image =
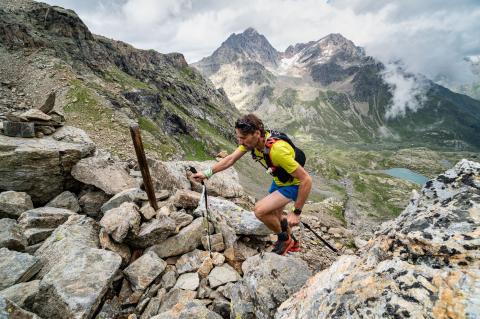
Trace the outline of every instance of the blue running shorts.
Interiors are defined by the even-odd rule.
[[[273,180],[270,188],[268,193],[273,193],[273,192],[278,190],[282,195],[292,200],[292,201],[296,201],[298,194],[299,185],[283,186],[278,186]]]

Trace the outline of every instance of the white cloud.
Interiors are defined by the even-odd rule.
[[[436,0],[384,0],[335,0],[329,1],[307,0],[232,0],[228,1],[212,0],[100,0],[96,1],[46,0],[51,3],[74,9],[91,29],[95,33],[130,43],[140,48],[148,49],[152,48],[164,53],[173,51],[183,53],[188,61],[193,62],[212,53],[233,32],[238,33],[251,26],[266,36],[275,48],[282,51],[289,45],[318,39],[330,33],[340,33],[366,49],[367,54],[372,55],[385,63],[401,59],[409,72],[425,74],[431,79],[440,73],[458,82],[469,82],[473,77],[464,56],[480,55],[480,7],[477,0],[440,1]]]

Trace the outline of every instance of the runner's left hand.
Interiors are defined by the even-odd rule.
[[[287,216],[287,220],[290,227],[292,227],[297,226],[300,222],[300,216],[299,216],[292,212],[294,211],[290,211]]]

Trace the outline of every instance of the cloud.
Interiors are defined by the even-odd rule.
[[[423,106],[423,104],[426,100],[426,93],[429,87],[428,80],[418,75],[408,74],[403,70],[402,66],[397,63],[390,63],[385,65],[385,70],[383,71],[382,76],[386,83],[390,86],[392,95],[392,100],[386,112],[385,117],[387,119],[391,119],[397,117],[404,117],[408,109],[409,110],[415,112]]]
[[[367,53],[387,64],[391,61],[401,60],[408,71],[415,74],[421,73],[432,79],[441,74],[459,83],[469,83],[473,77],[469,64],[463,57],[480,54],[480,7],[477,0],[438,1],[434,0],[398,0],[332,0],[328,1],[308,0],[232,0],[228,1],[212,0],[100,0],[96,1],[46,0],[51,4],[56,4],[75,10],[94,33],[130,43],[139,48],[148,49],[152,48],[164,53],[181,51],[189,62],[194,62],[212,53],[232,33],[242,32],[248,27],[253,27],[266,36],[275,48],[282,51],[289,45],[318,39],[330,33],[341,33],[357,45],[365,47]]]

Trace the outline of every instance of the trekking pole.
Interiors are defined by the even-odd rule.
[[[312,229],[310,225],[304,222],[301,222],[304,226],[320,239],[325,245],[338,255],[340,255],[337,249],[332,246],[325,240]]]
[[[202,193],[204,194],[205,206],[205,211],[203,215],[204,219],[204,222],[206,222],[206,226],[205,226],[207,234],[208,246],[208,247],[210,258],[212,257],[211,250],[211,242],[210,238],[209,221],[208,211],[207,194],[207,189],[205,184],[203,180],[201,181],[202,187]],[[197,170],[192,165],[189,169],[193,174],[197,173]]]

